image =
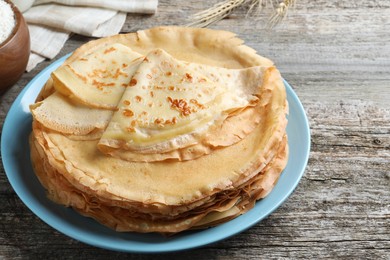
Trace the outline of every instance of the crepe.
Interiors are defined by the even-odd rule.
[[[246,96],[239,87],[229,89],[226,84],[222,85],[209,79],[202,74],[190,68],[186,64],[175,59],[160,48],[149,53],[141,64],[131,80],[134,84],[125,91],[117,107],[117,109],[101,140],[109,140],[113,138],[117,140],[123,140],[125,148],[132,150],[171,139],[176,136],[181,136],[197,129],[203,129],[217,121],[221,121],[232,112],[250,105],[252,101],[256,101],[255,97],[250,95]]]
[[[184,160],[190,160],[209,153],[216,147],[230,145],[240,140],[258,124],[259,108],[253,109],[248,108],[257,105],[258,97],[267,90],[268,83],[263,81],[269,67],[259,66],[241,69],[228,69],[192,63],[178,61],[161,49],[156,49],[148,54],[141,63],[134,64],[137,68],[131,80],[132,84],[126,89],[117,105],[116,112],[106,111],[65,97],[57,92],[31,107],[34,118],[50,129],[66,134],[79,135],[85,135],[94,131],[94,138],[101,138],[95,134],[97,130],[105,129],[104,133],[99,142],[99,148],[102,152],[131,161],[151,161],[171,159]],[[263,107],[266,97],[262,97]],[[81,138],[91,139],[90,135]],[[55,109],[56,105],[63,109]],[[83,99],[88,101],[88,96]],[[56,70],[53,74],[59,74]],[[81,84],[80,88],[86,87]]]
[[[166,215],[157,215],[152,212],[140,213],[129,207],[126,208],[112,202],[100,201],[81,192],[77,189],[60,174],[53,169],[49,170],[43,168],[51,166],[45,161],[41,164],[37,164],[35,169],[41,181],[48,190],[50,198],[58,203],[74,207],[80,212],[85,215],[94,217],[98,221],[107,225],[118,231],[126,231],[149,232],[151,231],[163,233],[176,233],[190,228],[197,229],[217,225],[244,213],[253,206],[254,201],[265,196],[274,185],[281,171],[285,167],[287,152],[286,140],[285,138],[279,147],[279,152],[272,162],[272,167],[268,167],[252,179],[242,185],[235,191],[232,190],[228,193],[221,193],[214,196],[219,198],[214,200],[214,207],[198,207],[191,211],[186,210],[184,214]],[[42,162],[38,154],[40,146],[36,144],[32,137],[32,158],[36,157]],[[209,199],[202,205],[210,203]],[[240,194],[238,195],[232,196],[234,192]]]
[[[97,109],[91,108],[82,104],[75,103],[70,100],[65,98],[57,92],[55,92],[42,101],[33,104],[30,108],[34,118],[42,124],[51,129],[65,134],[86,135],[98,129],[105,129],[112,116],[113,112],[109,110]]]
[[[280,74],[271,61],[258,55],[230,32],[201,29],[174,27],[160,27],[134,33],[119,35],[92,41],[80,47],[54,72],[31,108],[33,116],[33,131],[30,139],[31,157],[35,172],[48,193],[48,197],[57,203],[74,208],[78,212],[120,232],[156,232],[164,234],[172,234],[190,229],[198,229],[218,225],[250,210],[256,202],[271,191],[287,163],[288,155],[288,139],[286,133],[288,107],[284,85]],[[109,70],[107,81],[115,84],[101,89],[94,87],[94,71]],[[65,111],[61,117],[60,108]],[[119,76],[126,69],[125,75]]]
[[[238,70],[226,70],[206,66],[182,63],[163,51],[158,49],[148,54],[132,78],[135,83],[132,87],[126,89],[115,113],[99,143],[100,148],[107,151],[107,148],[134,151],[141,153],[162,153],[197,144],[204,138],[206,132],[211,135],[210,127],[216,130],[222,126],[226,118],[232,115],[240,113],[244,108],[256,105],[262,82],[264,67],[256,67]],[[211,74],[214,80],[210,79],[203,74]],[[238,135],[232,134],[233,139]]]
[[[238,72],[248,74],[248,71],[260,71],[261,79],[257,78],[258,86],[256,95],[261,101],[247,102],[248,107],[237,110],[230,114],[222,114],[223,118],[218,121],[214,120],[211,125],[202,126],[199,131],[192,131],[188,134],[181,134],[174,138],[167,141],[160,142],[155,145],[146,142],[141,146],[133,146],[120,148],[121,140],[124,145],[128,144],[122,139],[116,142],[107,140],[107,136],[113,132],[120,135],[119,130],[113,131],[109,125],[99,142],[98,147],[103,152],[119,158],[131,161],[158,161],[170,159],[174,159],[182,161],[187,160],[191,160],[210,153],[214,150],[222,147],[231,145],[239,141],[252,132],[263,116],[267,106],[271,100],[272,95],[268,92],[274,91],[275,79],[274,73],[277,73],[272,66],[263,72],[263,68],[255,67],[250,70],[242,70]],[[110,124],[115,124],[116,128],[118,124],[115,118]],[[278,102],[282,105],[284,101],[283,96]],[[152,132],[157,139],[156,132]],[[232,74],[239,71],[233,70]],[[181,129],[174,128],[176,131]]]
[[[92,54],[82,55],[71,63],[63,65],[52,73],[55,89],[62,94],[92,107],[103,108],[114,110],[126,87],[130,84],[130,80],[138,65],[142,60],[142,55],[133,51],[129,47],[116,43],[107,46],[103,46],[97,50]]]

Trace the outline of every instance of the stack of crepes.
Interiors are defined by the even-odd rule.
[[[118,35],[89,42],[78,49],[53,73],[31,108],[33,119],[33,131],[30,138],[32,163],[37,176],[47,191],[49,198],[58,203],[67,206],[118,231],[153,232],[171,234],[190,229],[196,229],[214,226],[236,217],[252,208],[256,201],[264,197],[272,190],[287,162],[288,152],[286,129],[288,108],[285,89],[281,76],[271,61],[258,55],[231,32],[202,29],[174,27],[159,27],[134,33]]]

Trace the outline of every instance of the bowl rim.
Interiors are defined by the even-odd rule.
[[[9,36],[1,43],[0,44],[0,49],[4,47],[14,38],[18,31],[21,24],[22,16],[21,12],[19,10],[14,3],[10,0],[4,0],[5,3],[9,4],[14,14],[15,20],[15,24]]]

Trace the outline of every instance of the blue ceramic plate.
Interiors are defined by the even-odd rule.
[[[46,198],[44,190],[33,172],[30,160],[28,138],[31,131],[32,118],[28,106],[33,103],[39,92],[49,77],[51,72],[64,62],[66,55],[49,66],[36,76],[19,95],[10,109],[4,123],[1,142],[1,150],[4,169],[13,188],[23,202],[40,218],[52,227],[70,237],[91,245],[108,249],[129,252],[164,252],[182,250],[206,245],[229,237],[247,229],[266,217],[283,203],[297,186],[304,172],[308,159],[310,144],[310,135],[308,122],[303,108],[297,96],[287,82],[285,82],[290,111],[287,131],[289,139],[290,155],[288,163],[277,184],[271,193],[264,199],[257,202],[254,208],[242,216],[216,227],[198,231],[187,231],[169,238],[163,237],[157,234],[119,233],[107,228],[91,219],[82,216],[71,209],[55,204]]]

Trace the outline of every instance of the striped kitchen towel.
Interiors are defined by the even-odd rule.
[[[23,13],[24,17],[28,24],[31,38],[31,53],[29,62],[26,70],[30,71],[38,64],[46,59],[53,59],[60,51],[71,34],[75,33],[87,36],[96,37],[105,37],[119,33],[122,27],[125,22],[127,13],[136,13],[153,14],[157,11],[158,0],[36,0],[30,9]]]

